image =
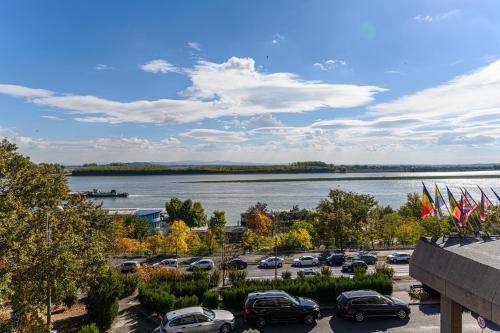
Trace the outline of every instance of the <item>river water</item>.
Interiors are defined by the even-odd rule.
[[[373,195],[381,205],[389,205],[396,209],[406,201],[406,194],[410,192],[422,192],[421,180],[363,180],[327,181],[263,182],[253,183],[184,183],[198,181],[217,180],[299,178],[332,178],[378,176],[435,176],[459,175],[465,177],[458,179],[435,179],[424,181],[433,195],[435,182],[441,189],[442,194],[446,196],[446,184],[458,197],[462,186],[467,188],[474,197],[479,198],[479,191],[476,185],[481,186],[487,193],[492,201],[496,201],[489,188],[493,187],[500,195],[500,178],[483,178],[467,179],[467,175],[500,175],[500,171],[482,172],[438,172],[416,173],[370,173],[348,174],[277,174],[255,175],[248,174],[228,175],[181,175],[159,176],[104,176],[68,177],[68,185],[72,191],[83,191],[97,189],[104,191],[115,189],[120,192],[129,192],[129,198],[100,198],[95,201],[107,208],[162,208],[171,197],[200,201],[208,214],[217,209],[226,211],[228,225],[236,225],[242,212],[252,205],[259,201],[268,203],[270,209],[288,209],[297,204],[301,208],[315,208],[321,199],[326,197],[330,189],[340,189]]]

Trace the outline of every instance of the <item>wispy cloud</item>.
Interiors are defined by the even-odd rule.
[[[279,127],[284,126],[282,122],[271,114],[263,114],[251,118],[247,120],[242,122],[243,127],[244,126],[255,127]]]
[[[145,63],[139,66],[140,69],[147,72],[154,73],[161,73],[165,74],[171,72],[178,72],[178,68],[167,61],[162,59],[157,59]]]
[[[284,41],[285,40],[285,36],[282,35],[278,33],[276,33],[273,37],[271,42],[275,45]]]
[[[41,118],[49,119],[51,120],[62,121],[63,119],[57,116],[49,115],[42,115]]]
[[[441,21],[457,15],[461,13],[462,12],[458,9],[453,9],[451,10],[443,13],[439,13],[434,15],[426,15],[420,14],[413,17],[413,19],[417,21],[431,23],[429,22]]]
[[[97,70],[104,71],[108,70],[112,70],[113,68],[112,66],[104,64],[99,64],[94,68]]]
[[[182,92],[183,99],[138,100],[129,102],[121,102],[90,95],[74,95],[58,94],[42,89],[33,89],[20,86],[8,85],[0,86],[0,92],[9,95],[29,97],[29,101],[40,105],[53,107],[77,114],[76,120],[84,122],[119,123],[127,122],[146,123],[185,123],[228,116],[253,116],[266,114],[311,112],[323,108],[350,108],[365,105],[373,101],[374,95],[387,89],[375,86],[324,83],[319,81],[306,81],[291,73],[263,73],[256,70],[254,59],[232,57],[227,62],[219,63],[199,60],[194,68],[184,70],[191,80],[191,85]],[[147,68],[152,71],[163,71],[161,64],[159,69],[155,66]],[[165,70],[170,71],[171,67],[167,66]]]
[[[384,72],[387,74],[393,74],[398,75],[396,74],[401,74],[402,72],[398,70],[388,70]]]
[[[329,59],[322,62],[317,62],[313,64],[313,66],[323,71],[325,71],[337,68],[338,67],[347,65],[347,63],[345,60],[333,59]]]
[[[201,51],[201,44],[197,42],[191,41],[187,43],[188,47],[197,51]]]
[[[214,142],[236,142],[245,141],[247,138],[243,132],[227,131],[218,130],[214,129],[192,129],[180,134],[182,136],[203,141]]]

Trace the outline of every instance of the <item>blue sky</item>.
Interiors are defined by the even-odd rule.
[[[36,161],[69,163],[131,161],[223,160],[269,163],[308,160],[320,160],[336,163],[458,163],[499,162],[500,122],[500,23],[495,15],[500,11],[499,1],[146,1],[16,1],[0,3],[0,135],[17,143],[21,151]]]

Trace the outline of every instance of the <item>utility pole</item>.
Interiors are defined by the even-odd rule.
[[[225,273],[226,269],[225,256],[225,235],[222,240],[222,259],[221,263],[222,269],[222,287],[226,286],[225,285]]]
[[[49,214],[47,209],[45,213],[46,227],[46,239],[47,261],[47,268],[46,266],[47,274],[47,288],[46,295],[47,317],[47,329],[49,333],[51,332],[51,287],[52,283],[50,275],[51,274],[50,269],[50,235]]]
[[[274,240],[274,250],[275,261],[274,259],[275,267],[274,266],[275,274],[275,279],[276,281],[278,277],[277,268],[278,264],[277,247],[277,239],[275,229],[275,221],[278,215],[276,212],[273,212],[272,217],[272,233]]]

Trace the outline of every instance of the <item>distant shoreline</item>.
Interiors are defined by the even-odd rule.
[[[426,175],[414,176],[377,176],[355,177],[320,178],[304,178],[262,179],[252,179],[230,180],[217,180],[195,181],[189,181],[177,182],[180,183],[245,183],[290,182],[312,182],[329,181],[333,182],[346,181],[356,181],[401,180],[421,180],[444,179],[481,179],[488,178],[495,179],[500,178],[500,174],[496,175],[486,175],[481,175],[432,175],[424,176]]]
[[[425,166],[384,166],[362,165],[344,165],[336,166],[331,164],[321,163],[323,164],[301,165],[293,165],[239,166],[235,165],[227,166],[162,166],[158,165],[142,166],[118,165],[87,166],[72,168],[67,168],[64,173],[68,176],[135,176],[158,175],[213,175],[236,174],[303,174],[314,173],[337,174],[374,173],[400,172],[404,173],[415,172],[456,172],[479,171],[500,171],[500,165],[490,164],[491,165]]]

